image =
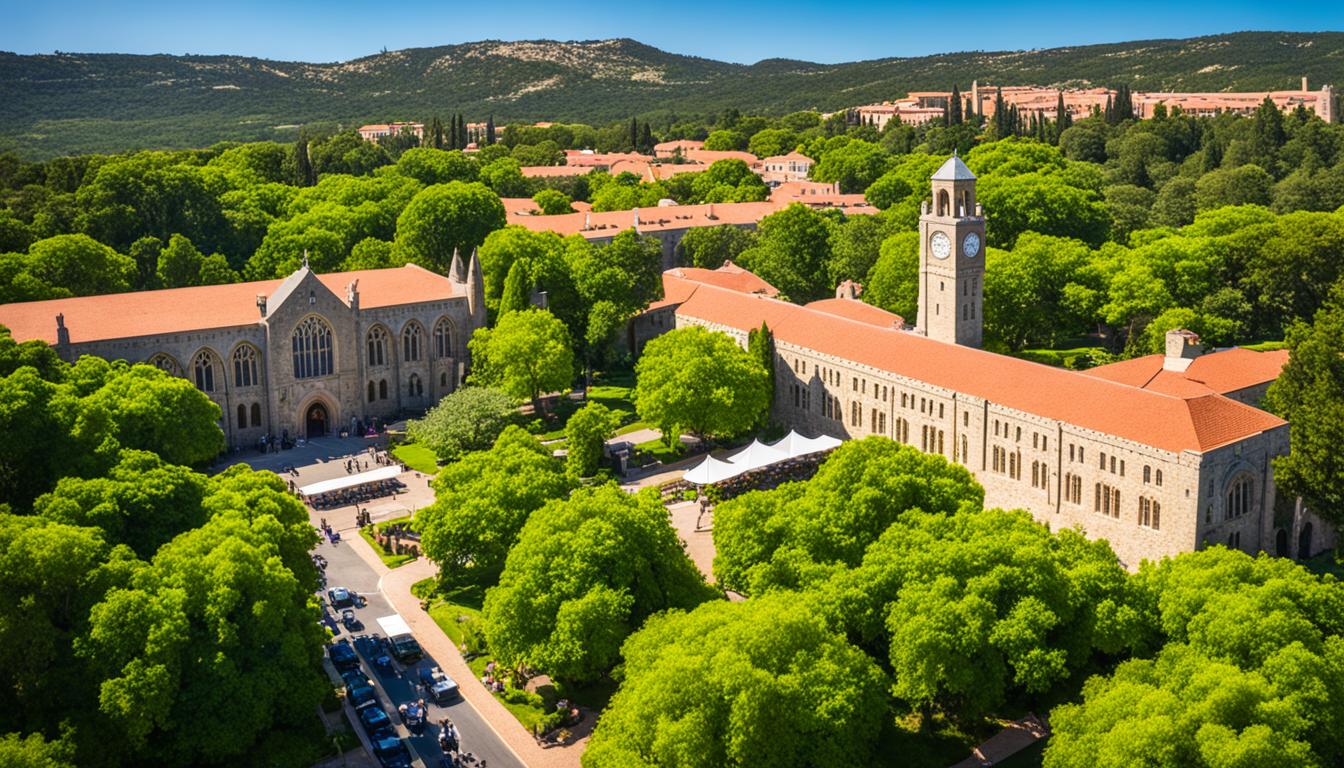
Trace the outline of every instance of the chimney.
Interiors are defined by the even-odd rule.
[[[67,347],[70,343],[70,339],[68,330],[65,325],[63,313],[58,313],[56,317],[57,331],[57,343],[58,347]]]
[[[261,317],[265,319],[267,312],[267,296],[259,293],[256,297],[256,303]]]
[[[863,290],[863,286],[851,280],[845,280],[838,285],[836,291],[835,298],[840,299],[857,300],[861,295]]]
[[[709,203],[708,208],[707,215],[707,219],[712,220],[716,219],[714,212],[714,208],[713,203]]]
[[[1165,337],[1165,355],[1163,363],[1163,369],[1168,371],[1183,372],[1187,370],[1194,358],[1202,352],[1198,335],[1186,329],[1173,329],[1166,332]]]
[[[347,304],[354,310],[359,310],[358,280],[355,280],[347,285],[346,296]]]
[[[1304,75],[1301,79],[1301,91],[1305,92],[1309,90],[1308,85],[1308,78]]]
[[[586,231],[591,229],[591,218],[590,213],[584,213],[584,219],[583,230]]]

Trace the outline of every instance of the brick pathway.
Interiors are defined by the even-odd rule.
[[[436,660],[450,677],[459,682],[461,695],[469,701],[496,734],[522,762],[531,768],[578,768],[586,737],[571,745],[542,748],[535,739],[495,696],[485,689],[471,670],[456,646],[420,606],[419,600],[410,593],[411,584],[438,574],[433,562],[421,559],[395,569],[387,569],[373,549],[362,537],[352,536],[347,540],[353,550],[380,575],[379,590],[407,622],[426,652]]]
[[[982,768],[995,765],[1040,740],[1049,736],[1049,727],[1032,713],[1026,717],[1009,725],[974,749],[971,756],[951,767],[953,768]]]

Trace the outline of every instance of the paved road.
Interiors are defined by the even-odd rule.
[[[472,765],[481,768],[524,768],[523,764],[501,740],[472,705],[459,696],[443,707],[430,702],[428,722],[422,734],[407,739],[412,751],[427,766],[439,766],[440,753],[437,742],[437,720],[448,717],[457,725],[464,751],[474,754],[477,760]],[[378,574],[345,542],[335,545],[325,541],[314,551],[327,559],[328,587],[343,586],[365,597],[368,605],[354,610],[366,628],[350,633],[342,628],[336,638],[349,637],[365,632],[381,634],[376,618],[393,614],[393,608],[379,591]],[[382,704],[394,721],[398,721],[397,708],[399,704],[421,698],[423,694],[415,690],[416,671],[419,667],[434,665],[435,661],[427,657],[414,665],[395,675],[379,674],[366,662],[364,671],[376,681],[380,689]],[[459,686],[472,682],[458,680]]]

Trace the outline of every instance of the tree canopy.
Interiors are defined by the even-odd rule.
[[[429,448],[440,461],[449,461],[468,451],[482,450],[489,447],[510,422],[517,410],[515,400],[500,390],[488,387],[467,386],[450,393],[428,410],[423,418],[410,420],[407,427],[410,437]]]
[[[754,428],[770,405],[769,374],[754,357],[725,334],[695,326],[673,330],[653,339],[647,344],[636,366],[637,381],[634,396],[637,411],[641,419],[656,426],[673,440],[684,430],[699,436],[733,436]]]
[[[517,399],[530,399],[539,408],[539,397],[545,393],[567,391],[573,381],[574,369],[573,354],[565,327],[554,315],[544,309],[528,308],[508,313],[501,317],[495,327],[477,329],[469,344],[473,360],[473,378],[481,383],[495,387]]]

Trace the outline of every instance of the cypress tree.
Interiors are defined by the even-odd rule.
[[[761,328],[750,330],[748,336],[748,353],[762,365],[768,376],[770,398],[769,402],[773,402],[775,391],[775,377],[774,354],[775,346],[772,332],[763,320]],[[760,417],[760,426],[764,425],[769,416],[768,405]]]
[[[508,271],[500,298],[498,317],[502,317],[509,312],[526,309],[530,304],[531,295],[530,287],[529,270],[525,259],[517,259]]]
[[[1109,125],[1115,125],[1114,113],[1112,100],[1112,96],[1108,93],[1106,102],[1103,114],[1105,123]]]
[[[486,144],[494,144],[496,141],[496,131],[492,113],[488,117],[486,125]]]
[[[435,116],[431,122],[429,137],[430,146],[436,149],[443,149],[445,141],[444,130],[440,117]]]
[[[963,120],[967,122],[978,124],[978,117],[975,113],[975,110],[971,99],[968,96],[965,100],[963,110]]]
[[[637,118],[632,117],[630,123],[628,140],[632,150],[638,148],[639,138],[639,128]]]
[[[639,151],[646,154],[651,154],[653,150],[654,142],[650,124],[646,121],[641,129]]]
[[[301,133],[294,147],[296,185],[304,187],[311,186],[316,183],[316,178],[309,154],[309,144],[306,136]]]
[[[947,118],[949,125],[960,125],[963,121],[962,105],[960,93],[958,86],[954,84],[949,101],[949,111],[947,114]]]

